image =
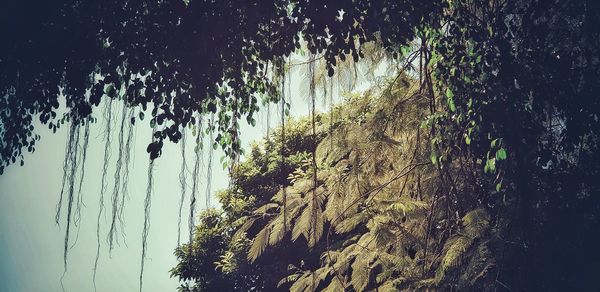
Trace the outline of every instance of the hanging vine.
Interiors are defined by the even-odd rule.
[[[91,120],[87,119],[84,123],[85,123],[84,128],[84,133],[82,149],[82,158],[80,163],[81,165],[81,169],[79,177],[78,193],[77,197],[77,201],[75,213],[75,218],[74,222],[77,226],[81,219],[81,209],[82,205],[85,206],[82,193],[82,188],[85,175],[85,165],[87,157],[87,152],[89,144],[90,126]]]
[[[63,255],[64,271],[66,274],[68,261],[67,260],[69,245],[69,241],[72,216],[72,209],[74,198],[77,164],[78,149],[80,129],[80,124],[72,120],[69,130],[69,146],[66,155],[68,171],[66,179],[67,185],[67,204],[66,225],[64,243],[64,251]]]
[[[103,166],[102,170],[101,189],[99,199],[99,209],[97,217],[96,231],[97,243],[97,247],[96,254],[93,271],[93,279],[94,289],[97,290],[96,281],[97,270],[100,254],[101,243],[100,236],[100,221],[102,214],[104,210],[104,194],[106,187],[106,176],[110,157],[111,147],[111,133],[112,111],[112,107],[113,99],[108,96],[108,100],[105,104],[104,112],[105,124],[104,141],[105,139]]]
[[[59,195],[59,199],[56,207],[55,224],[59,224],[60,220],[61,212],[66,181],[68,174],[68,165],[70,158],[70,153],[72,141],[72,135],[69,131],[69,136],[66,143],[65,148],[65,157],[63,163],[63,173],[61,186],[61,190]]]
[[[119,145],[115,171],[114,178],[114,186],[112,196],[112,212],[111,223],[108,236],[109,246],[109,253],[113,248],[115,240],[116,242],[115,234],[117,230],[117,218],[119,213],[120,201],[119,191],[121,187],[121,178],[122,174],[121,171],[123,163],[123,159],[125,148],[124,138],[125,132],[125,125],[128,121],[127,120],[127,105],[125,101],[124,100],[123,104],[119,132],[118,145]]]
[[[266,139],[268,140],[270,136],[270,122],[271,108],[271,104],[268,100],[267,102],[266,115]]]
[[[186,130],[184,127],[182,130],[182,137],[180,142],[181,146],[181,155],[182,161],[181,168],[179,176],[180,187],[181,193],[180,197],[179,206],[178,221],[177,246],[180,246],[181,232],[181,224],[182,212],[186,194],[187,184],[187,177],[186,175],[188,170],[186,160]]]
[[[149,231],[150,225],[150,215],[151,199],[153,184],[153,178],[154,164],[155,160],[150,159],[147,174],[147,183],[146,196],[144,202],[144,222],[142,234],[142,241],[141,264],[139,282],[140,292],[142,291],[143,287],[143,278],[145,261],[146,257],[147,247],[147,239]],[[156,127],[154,127],[152,132],[154,137],[156,131]]]
[[[122,192],[118,215],[118,218],[120,222],[122,236],[125,240],[124,223],[124,211],[125,201],[129,196],[128,192],[130,164],[131,158],[131,151],[132,153],[134,144],[132,146],[135,129],[135,115],[136,107],[130,108],[127,116],[132,120],[127,123],[127,138],[124,151],[124,169],[122,170],[123,174],[122,188]]]
[[[211,143],[214,143],[214,133],[213,129],[214,119],[215,119],[214,114],[212,114],[207,128],[209,135],[208,143],[209,141],[208,154],[208,158],[206,178],[206,208],[210,208],[211,204],[210,200],[211,196],[212,180],[213,173],[212,169],[213,165],[214,147],[212,147]]]
[[[281,164],[281,172],[284,173],[285,161],[285,146],[286,142],[285,137],[285,124],[286,110],[285,87],[286,74],[285,67],[285,62],[281,70],[281,102],[280,100],[281,108],[281,144],[280,148]],[[283,184],[280,186],[282,194],[283,216],[283,222],[284,232],[288,232],[287,207],[287,192],[285,184]]]
[[[192,190],[190,198],[190,212],[188,221],[189,231],[189,239],[191,243],[193,236],[193,232],[195,224],[196,194],[197,196],[199,181],[199,174],[201,166],[201,162],[203,158],[202,154],[203,150],[202,139],[202,117],[199,115],[197,125],[196,138],[194,151],[195,155],[194,162],[194,166],[192,174]]]
[[[316,150],[317,146],[316,127],[316,95],[315,72],[315,55],[311,54],[309,58],[309,76],[310,80],[309,85],[310,109],[312,132],[312,145],[311,149],[312,155],[312,160],[311,164],[312,172],[312,203],[311,218],[312,232],[313,242],[317,242],[317,224],[318,202],[316,194],[317,184],[318,186],[317,175]]]

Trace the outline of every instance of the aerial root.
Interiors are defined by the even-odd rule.
[[[189,228],[189,239],[191,243],[193,236],[193,232],[195,225],[195,221],[196,197],[198,189],[199,181],[199,176],[201,161],[203,159],[202,154],[202,121],[201,116],[198,120],[198,129],[196,139],[196,145],[194,150],[195,154],[194,166],[192,176],[192,190],[190,200],[190,214],[188,222]],[[209,148],[212,149],[212,147]]]
[[[186,131],[185,126],[182,130],[182,137],[180,142],[181,144],[181,151],[182,163],[180,172],[179,176],[181,193],[179,205],[178,222],[178,226],[177,245],[180,246],[181,232],[181,222],[183,206],[185,199],[187,186],[186,182],[187,178],[186,176],[187,172],[186,152]]]

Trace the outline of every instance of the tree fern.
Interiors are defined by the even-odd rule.
[[[489,216],[484,209],[476,209],[467,213],[462,219],[461,225],[463,233],[460,233],[456,235],[447,242],[444,248],[445,252],[440,264],[436,271],[436,276],[435,278],[438,283],[443,280],[448,270],[457,267],[461,262],[466,253],[472,246],[475,240],[481,237],[489,228]]]
[[[326,134],[313,153],[294,157],[299,165],[288,177],[289,187],[277,191],[269,201],[257,207],[241,221],[236,236],[252,231],[252,242],[248,251],[248,259],[253,262],[269,248],[289,244],[305,246],[309,252],[317,252],[321,255],[319,263],[313,263],[280,280],[280,285],[289,285],[291,291],[310,291],[319,290],[334,291],[378,289],[416,289],[432,287],[445,287],[443,283],[455,278],[455,270],[466,265],[470,270],[469,274],[478,279],[487,274],[492,267],[482,244],[474,245],[475,240],[484,236],[489,228],[489,216],[483,208],[467,212],[460,222],[452,219],[455,214],[447,211],[454,203],[441,185],[444,181],[430,161],[427,137],[419,129],[426,103],[407,86],[401,82],[394,89],[380,95],[375,91],[350,97],[341,112],[340,119],[332,129],[318,129]],[[303,135],[309,144],[313,135],[311,121],[307,121],[307,130]]]

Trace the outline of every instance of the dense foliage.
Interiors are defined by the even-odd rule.
[[[566,287],[593,288],[599,284],[592,274],[597,267],[597,258],[562,258],[564,266],[582,265],[583,269],[573,272],[556,265],[538,266],[527,270],[525,280],[521,275],[527,267],[522,255],[533,261],[559,260],[545,248],[559,248],[571,256],[580,257],[577,245],[585,245],[587,256],[596,255],[591,245],[597,243],[595,211],[591,209],[587,217],[573,214],[580,226],[589,230],[561,230],[562,234],[576,234],[575,238],[524,238],[520,226],[513,225],[524,219],[515,218],[516,192],[511,185],[497,188],[497,175],[491,176],[482,171],[485,163],[468,152],[455,154],[454,160],[432,161],[430,145],[439,136],[429,130],[429,99],[417,90],[416,81],[403,78],[384,85],[383,90],[372,90],[363,95],[350,96],[344,104],[319,117],[318,133],[324,134],[317,148],[318,185],[313,184],[309,155],[299,161],[303,149],[287,152],[297,169],[281,171],[279,153],[270,139],[252,149],[252,153],[232,174],[235,183],[219,195],[223,211],[206,210],[202,216],[214,216],[220,220],[200,223],[192,244],[180,247],[176,254],[181,261],[172,274],[185,281],[181,291],[244,290],[341,291],[439,289],[476,290],[511,289],[518,287],[558,289]],[[287,124],[293,134],[299,126],[303,135],[292,134],[284,145],[300,145],[312,135],[303,124]],[[532,214],[537,221],[529,231],[542,233],[560,230],[558,225],[548,226],[538,214]],[[589,209],[598,208],[597,198],[575,197],[570,202],[593,204]],[[283,192],[276,183],[287,186],[287,202],[283,202]],[[219,248],[210,248],[206,243],[219,239]],[[205,228],[227,231],[214,233],[203,232]],[[580,205],[570,207],[582,211],[587,209]],[[496,157],[500,162],[508,159],[500,154]],[[280,178],[272,178],[273,170],[277,170]],[[211,279],[230,279],[218,284]],[[550,273],[556,273],[556,279],[546,278]]]
[[[262,145],[254,144],[248,155],[248,159],[237,166],[232,173],[236,182],[227,190],[217,193],[222,208],[205,210],[200,215],[200,222],[196,228],[193,241],[178,248],[176,254],[180,261],[177,267],[172,270],[172,275],[184,280],[195,280],[181,287],[183,291],[209,291],[217,289],[249,291],[252,287],[261,290],[276,286],[277,282],[284,276],[287,270],[287,262],[306,260],[308,249],[298,244],[288,243],[270,251],[271,255],[282,260],[276,261],[259,261],[253,263],[246,260],[246,253],[251,243],[248,237],[236,233],[240,227],[252,228],[242,217],[252,214],[257,207],[266,203],[279,191],[281,185],[289,186],[288,176],[308,162],[311,144],[310,125],[309,120],[304,119],[287,124],[284,147],[285,159],[281,160],[281,135],[271,135]],[[290,249],[304,251],[299,253],[289,253]]]
[[[22,150],[35,151],[34,117],[55,130],[61,123],[71,122],[64,167],[69,223],[79,159],[80,138],[87,146],[88,128],[103,97],[108,105],[103,116],[110,122],[112,100],[123,100],[120,146],[126,141],[123,131],[150,110],[153,139],[147,149],[152,160],[159,156],[165,139],[180,142],[187,127],[193,127],[197,141],[208,132],[231,158],[232,187],[220,195],[222,209],[203,212],[192,242],[176,251],[181,261],[172,274],[193,282],[181,289],[274,289],[288,265],[292,264],[280,287],[295,290],[344,290],[441,288],[446,289],[566,290],[597,290],[600,265],[600,189],[599,118],[600,34],[600,2],[588,0],[440,1],[188,1],[170,0],[152,2],[115,0],[110,2],[50,1],[34,4],[17,2],[3,3],[0,29],[8,44],[0,49],[0,131],[2,139],[0,171],[23,157]],[[308,82],[312,119],[280,130],[254,149],[245,162],[236,163],[240,153],[239,120],[245,117],[251,125],[261,102],[280,102],[283,114],[288,106],[283,91],[292,52],[308,52]],[[316,93],[323,93],[344,64],[374,57],[367,44],[386,52],[389,62],[400,64],[391,79],[364,97],[352,97],[338,114],[316,116],[314,108]],[[113,193],[113,226],[119,209],[119,187]],[[59,95],[66,97],[67,114],[58,117]],[[152,174],[151,165],[146,205],[150,202]],[[103,204],[105,163],[100,203]],[[119,153],[127,164],[127,152]]]
[[[66,1],[41,1],[35,4],[10,1],[2,4],[2,32],[7,44],[0,52],[0,88],[3,93],[0,115],[2,123],[2,168],[22,157],[22,149],[33,151],[37,137],[33,129],[33,117],[39,116],[40,121],[53,129],[58,127],[62,117],[57,117],[59,85],[64,88],[70,119],[77,123],[86,119],[102,98],[123,99],[131,107],[153,105],[151,122],[160,125],[148,150],[153,158],[159,156],[165,138],[179,142],[182,128],[197,121],[197,114],[218,113],[221,135],[217,138],[229,155],[239,151],[237,118],[245,117],[251,122],[261,97],[276,101],[275,87],[269,80],[269,74],[281,66],[283,58],[298,48],[303,40],[312,53],[323,52],[331,67],[336,64],[336,56],[351,55],[356,61],[362,54],[359,44],[375,39],[376,33],[384,32],[384,44],[405,43],[413,38],[413,27],[421,22],[422,16],[437,9],[438,4],[417,1],[406,6],[386,1],[374,3],[369,1],[320,3],[308,1],[160,1],[152,2],[115,0],[110,2]],[[128,94],[118,94],[123,86]],[[337,17],[344,10],[344,18]]]

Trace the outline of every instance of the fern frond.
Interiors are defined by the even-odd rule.
[[[461,280],[471,286],[475,287],[478,282],[482,281],[491,274],[496,265],[496,261],[492,252],[488,247],[485,241],[479,244],[478,244],[477,248],[473,250],[466,268],[464,272],[460,275]]]
[[[303,210],[300,216],[294,223],[294,225],[292,231],[292,241],[296,241],[300,235],[305,235],[305,237],[308,237],[309,230],[311,227],[311,216],[312,218],[311,210],[311,206],[312,202],[309,202]]]
[[[489,214],[484,209],[480,208],[468,212],[462,219],[462,226],[464,230],[464,235],[457,235],[448,240],[444,248],[445,253],[439,266],[436,271],[436,276],[435,278],[438,283],[442,281],[446,275],[446,271],[459,265],[467,251],[473,244],[474,240],[482,236],[489,227]]]
[[[359,225],[364,224],[367,222],[370,216],[365,212],[360,212],[352,215],[344,219],[337,224],[335,225],[335,229],[336,233],[341,234],[347,233],[352,231],[356,229]]]
[[[489,228],[490,218],[488,213],[482,208],[478,208],[467,213],[462,219],[462,226],[463,224],[465,234],[470,237],[474,239],[479,237]]]
[[[333,277],[330,281],[329,285],[323,289],[323,292],[342,292],[346,291],[345,289],[345,285],[342,283],[338,277]]]
[[[271,202],[269,202],[255,209],[253,213],[259,215],[263,215],[267,213],[271,210],[276,208],[279,207],[279,204]]]
[[[234,241],[240,238],[251,228],[258,218],[259,217],[245,217],[244,222],[240,227],[234,234],[232,238],[233,242]]]
[[[437,269],[435,278],[438,283],[442,281],[446,275],[446,271],[456,266],[460,263],[463,256],[472,243],[472,240],[466,237],[462,236],[457,236],[446,243],[445,253],[442,259],[440,264]]]
[[[271,246],[273,246],[280,242],[284,237],[285,235],[284,221],[284,217],[282,213],[274,219],[269,223],[271,230],[269,237],[268,244]]]
[[[316,276],[316,277],[319,281],[320,282],[325,280],[332,272],[332,271],[331,267],[325,266],[318,269],[314,272]],[[318,286],[318,283],[317,284]]]
[[[254,262],[264,251],[268,245],[269,241],[270,230],[271,226],[268,225],[260,231],[253,240],[249,250],[247,258],[250,262]]]
[[[292,190],[290,187],[286,188],[287,193],[286,194],[286,200],[289,205],[293,202],[301,199],[301,194]],[[276,203],[281,204],[282,204],[283,200],[283,193],[281,190],[274,196],[273,196],[271,200]]]
[[[387,224],[388,222],[392,220],[389,216],[381,215],[375,215],[369,222],[367,225],[374,237],[375,244],[378,248],[382,248],[387,246],[393,244],[397,236],[391,231],[391,225]]]
[[[323,214],[324,214],[328,221],[332,221],[336,220],[340,215],[341,217],[343,199],[341,195],[335,190],[328,189],[327,194],[327,202],[326,202]]]
[[[356,258],[352,265],[351,283],[353,287],[357,291],[364,291],[369,283],[371,273],[371,269],[369,266],[369,262],[367,262],[371,259],[363,256],[361,256]]]
[[[385,252],[382,252],[378,254],[378,259],[386,266],[391,266],[398,269],[408,266],[410,264],[405,256],[400,256]]]
[[[422,215],[428,210],[429,206],[427,203],[420,201],[409,199],[411,198],[402,197],[401,200],[397,201],[393,203],[388,207],[387,211],[393,212],[403,216],[413,215],[417,216]]]
[[[299,292],[310,291],[314,291],[316,287],[315,287],[314,283],[315,281],[313,278],[313,273],[309,272],[306,272],[300,276],[294,283],[290,288],[290,292]]]
[[[309,179],[303,178],[295,181],[295,183],[289,188],[290,192],[300,194],[305,194],[311,191],[313,187],[313,181]]]
[[[321,207],[317,205],[314,208],[312,212],[312,217],[313,223],[312,221],[310,232],[307,236],[308,244],[309,247],[314,247],[318,242],[320,240],[324,230],[325,219],[322,213]]]
[[[277,287],[279,288],[283,285],[297,281],[302,274],[300,273],[296,273],[287,276],[283,278],[277,283]]]

